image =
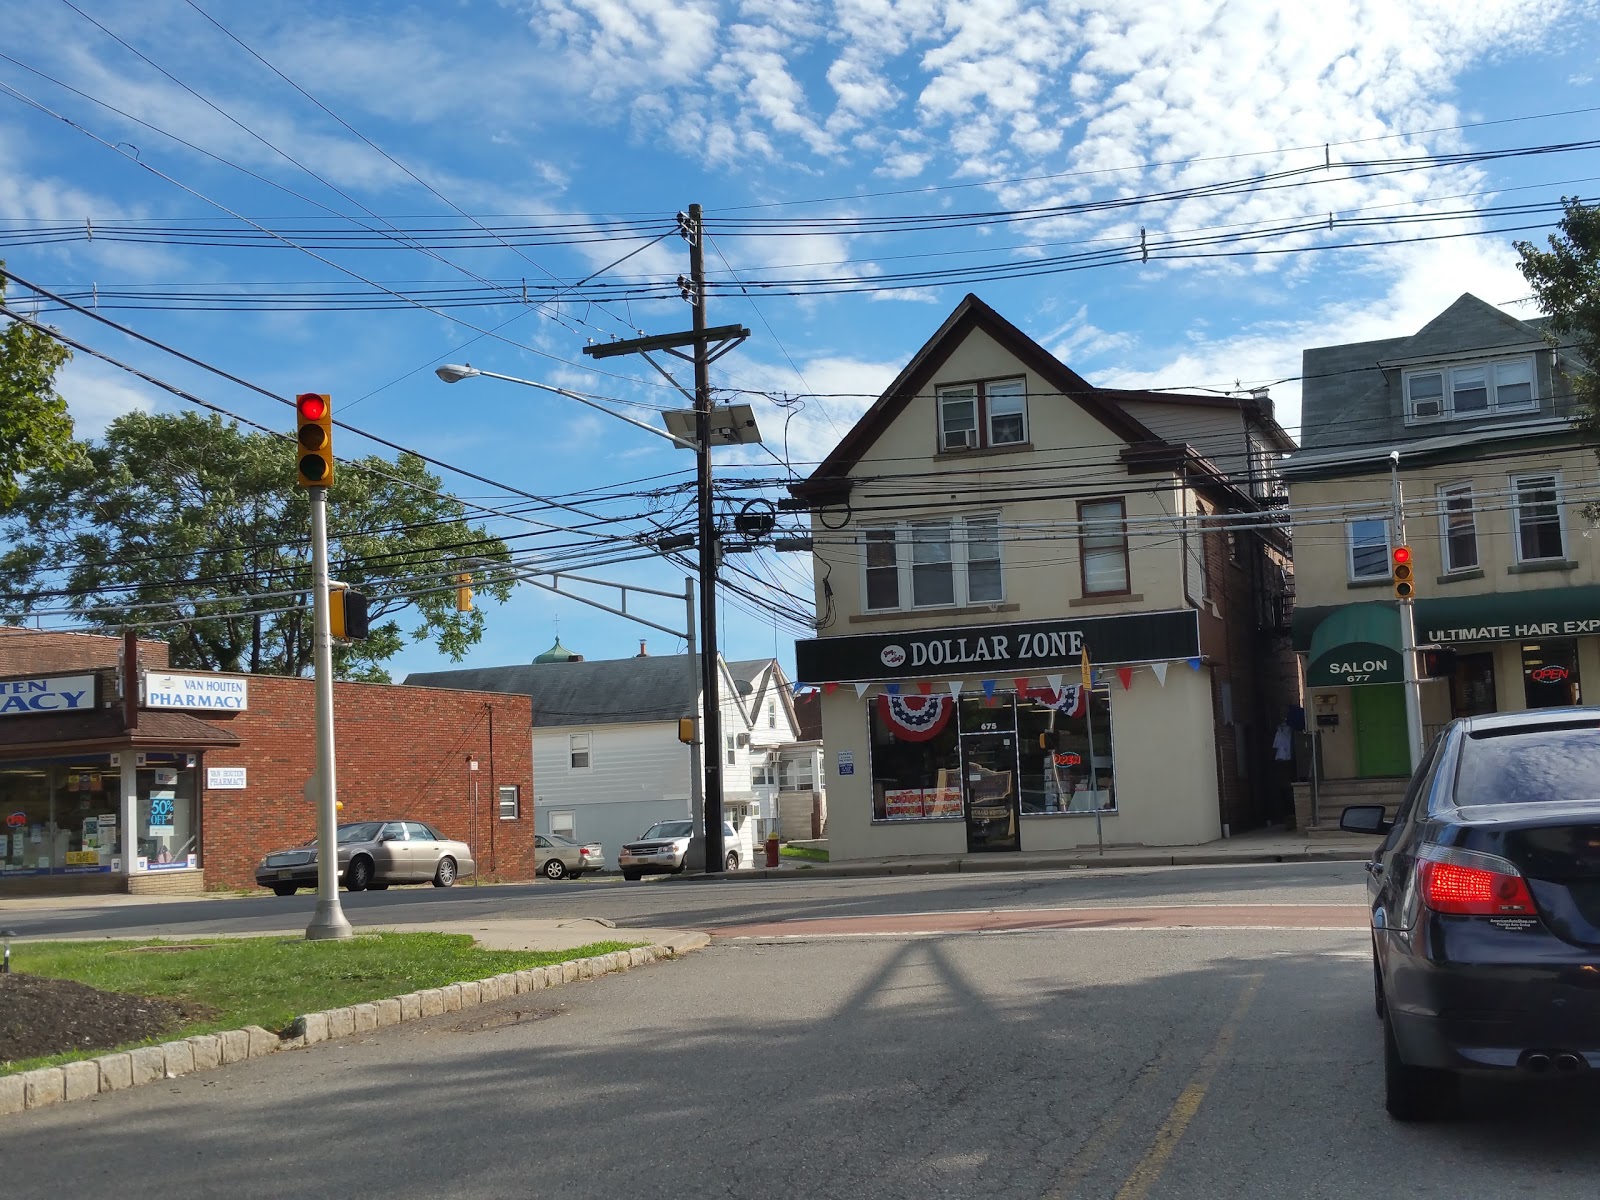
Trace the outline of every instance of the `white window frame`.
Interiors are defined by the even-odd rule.
[[[1536,410],[1539,403],[1537,365],[1532,354],[1506,358],[1410,370],[1403,372],[1404,418],[1407,425],[1429,424],[1440,421],[1481,418],[1501,414]],[[1487,394],[1485,407],[1462,413],[1456,411],[1454,398],[1461,385],[1468,382],[1467,376],[1482,371]],[[1437,414],[1417,415],[1412,396],[1413,380],[1435,376],[1439,378],[1441,393],[1438,398],[1439,410]],[[1528,400],[1515,403],[1500,403],[1499,388],[1512,385],[1500,378],[1502,372],[1513,368],[1526,370],[1530,392]]]
[[[593,740],[590,731],[568,733],[567,767],[570,772],[587,773],[593,771]],[[584,760],[581,764],[576,761],[580,753]]]
[[[1083,596],[1124,596],[1132,593],[1131,544],[1128,527],[1126,498],[1121,496],[1079,500],[1077,506],[1080,587]],[[1121,587],[1090,589],[1089,564],[1092,555],[1097,558],[1108,553],[1120,557],[1122,569]],[[1090,511],[1115,506],[1115,516],[1097,517],[1087,515]]]
[[[499,785],[497,798],[498,802],[499,819],[506,821],[513,821],[520,818],[520,785]]]
[[[1350,583],[1357,583],[1390,578],[1392,574],[1391,556],[1394,545],[1392,523],[1387,514],[1374,514],[1356,515],[1345,522],[1347,579]],[[1375,523],[1381,523],[1384,531],[1384,552],[1381,562],[1381,570],[1363,575],[1356,573],[1354,527],[1358,524]]]
[[[1438,489],[1441,559],[1445,574],[1468,571],[1481,568],[1482,558],[1477,529],[1475,495],[1472,483],[1470,481],[1439,485]],[[1472,531],[1473,563],[1454,562],[1451,538],[1451,501],[1464,496],[1467,501],[1467,513]]]
[[[937,448],[940,453],[1028,445],[1031,436],[1026,376],[1007,376],[991,379],[941,385],[935,388],[935,405],[937,417]],[[1012,385],[1020,385],[1022,435],[1017,441],[995,442],[993,415],[988,404],[989,388],[999,386],[1006,388],[1002,394],[1009,399],[1013,394]],[[969,402],[972,406],[974,428],[970,432],[973,443],[952,445],[945,421],[946,407]]]
[[[1003,604],[1006,596],[1005,525],[999,513],[990,512],[935,520],[915,520],[863,529],[860,533],[860,610],[863,614],[931,610]],[[949,526],[949,561],[953,583],[951,601],[921,604],[915,602],[913,563],[913,528],[942,524]],[[876,545],[892,544],[895,552],[894,568],[896,584],[895,605],[873,606],[869,602],[868,577],[868,536],[893,531],[894,541],[876,541]],[[999,578],[998,596],[972,599],[969,566],[974,562],[997,567]],[[995,545],[996,555],[992,558],[970,559],[968,546],[974,542]],[[988,533],[992,522],[993,535],[970,539],[967,532],[969,524],[980,525]],[[871,568],[878,571],[889,571],[889,566]]]
[[[577,840],[576,834],[575,813],[571,811],[550,812],[550,834],[551,838],[560,837],[573,841]]]
[[[1559,562],[1567,560],[1570,545],[1566,523],[1566,509],[1561,471],[1552,470],[1526,473],[1510,476],[1511,508],[1511,529],[1516,560],[1519,564]],[[1549,480],[1554,493],[1554,504],[1560,539],[1559,554],[1533,558],[1523,556],[1522,531],[1522,503],[1521,490],[1523,483]]]
[[[769,730],[776,729],[777,724],[776,705],[775,700],[769,700],[767,708],[767,722]]]
[[[737,734],[724,734],[725,754],[725,761],[728,766],[736,765],[738,744]]]

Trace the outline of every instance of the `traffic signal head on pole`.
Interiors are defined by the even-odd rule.
[[[301,487],[329,487],[333,481],[334,471],[331,407],[330,397],[326,394],[306,393],[297,396],[297,485]]]
[[[1392,549],[1392,578],[1394,593],[1397,599],[1412,599],[1415,591],[1412,552],[1408,546],[1400,545]]]
[[[347,587],[329,587],[329,612],[331,637],[336,640],[361,640],[369,637],[369,618],[367,597],[363,593]]]

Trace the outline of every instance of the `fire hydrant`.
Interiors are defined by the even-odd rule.
[[[779,866],[780,848],[778,835],[775,831],[769,833],[765,841],[765,865],[770,868]]]

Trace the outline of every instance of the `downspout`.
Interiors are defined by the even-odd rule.
[[[485,703],[488,714],[488,753],[490,785],[493,813],[490,824],[490,871],[492,875],[497,868],[495,832],[500,815],[499,797],[495,776],[494,753],[494,708],[492,703]]]

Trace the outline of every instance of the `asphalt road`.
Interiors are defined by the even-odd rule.
[[[665,877],[628,884],[615,877],[516,885],[393,888],[381,893],[340,894],[350,923],[450,921],[489,917],[601,917],[623,926],[697,929],[805,917],[844,917],[956,910],[1189,903],[1282,904],[1361,903],[1365,893],[1361,864],[1350,862],[1002,872],[980,874],[806,879],[801,871],[791,878],[698,880]],[[149,902],[84,898],[61,902],[0,902],[0,922],[25,937],[146,936],[264,931],[304,926],[315,909],[315,894],[302,892],[289,899],[270,895]]]
[[[723,940],[685,959],[0,1122],[0,1172],[6,1196],[361,1198],[401,1194],[469,1198],[669,1196],[908,1198],[1144,1198],[1421,1196],[1590,1200],[1600,1189],[1599,1103],[1591,1092],[1475,1091],[1460,1122],[1399,1128],[1381,1112],[1378,1026],[1372,1015],[1364,931],[1144,929]]]

